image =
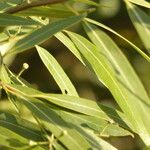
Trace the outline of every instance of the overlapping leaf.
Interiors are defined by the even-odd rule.
[[[44,103],[40,101],[33,98],[28,98],[21,96],[21,97],[19,96],[22,100],[24,104],[36,117],[40,119],[41,123],[43,124],[45,128],[54,134],[55,137],[60,141],[69,149],[76,150],[76,149],[81,150],[87,149],[90,148],[90,144],[76,131],[72,128],[64,121],[49,107]],[[52,142],[51,144],[53,144]]]
[[[113,109],[100,104],[95,102],[94,101],[81,98],[67,95],[55,94],[49,94],[43,93],[34,89],[28,87],[17,85],[4,85],[6,88],[6,92],[7,90],[11,92],[12,92],[17,95],[23,95],[28,97],[41,98],[47,100],[51,103],[63,108],[65,108],[77,112],[91,116],[95,116],[96,117],[107,121],[112,123],[113,121],[114,120],[124,127],[126,128],[127,127],[124,122],[125,121],[130,127],[130,124],[125,116],[120,112]],[[113,119],[113,120],[111,119],[112,117]]]
[[[79,52],[72,41],[64,34],[62,32],[58,32],[60,33],[55,34],[55,37],[63,43],[76,57],[83,63],[84,63],[82,60],[82,58]]]
[[[104,84],[111,92],[120,107],[128,118],[132,125],[131,127],[133,131],[137,132],[141,137],[146,144],[148,145],[150,142],[150,130],[148,121],[146,122],[148,116],[149,108],[149,102],[145,103],[144,101],[140,99],[133,93],[124,84],[119,78],[118,72],[114,70],[110,60],[105,52],[99,52],[98,48],[83,37],[77,34],[69,32],[67,32],[81,53],[85,58],[88,62],[87,65],[91,64],[89,65],[90,69],[94,71],[100,81],[104,83]]]
[[[0,26],[8,26],[23,25],[39,25],[39,23],[33,20],[20,17],[8,14],[0,13]]]
[[[30,141],[34,141],[35,143],[39,141],[43,141],[43,137],[41,137],[41,135],[40,131],[37,127],[37,126],[22,119],[17,118],[11,114],[5,113],[1,111],[0,114],[0,144],[7,147],[18,149],[30,148],[34,145],[30,145]],[[44,146],[43,148],[38,145],[35,144],[33,148],[35,147],[35,149],[40,150],[44,150]]]
[[[84,18],[84,15],[80,15],[82,16],[76,16],[72,17],[62,20],[57,21],[50,24],[44,26],[39,29],[36,29],[38,30],[32,32],[32,33],[28,35],[24,38],[18,41],[7,54],[12,53],[19,53],[24,51],[32,47],[37,44],[39,44],[45,41],[56,33],[64,29],[65,28],[66,28],[73,25],[74,24],[80,21]]]
[[[101,23],[91,19],[87,18],[84,19],[90,23],[94,24],[102,28],[111,32],[116,35],[120,38],[122,39],[135,49],[140,55],[141,53],[141,57],[142,55],[149,63],[150,61],[150,57],[146,54],[140,49],[135,45],[127,39],[125,38],[121,35],[112,29],[105,25]]]
[[[148,1],[144,0],[126,0],[124,1],[128,1],[141,6],[148,8],[150,8],[150,3]]]
[[[41,16],[54,18],[55,15],[55,18],[64,18],[69,17],[74,15],[73,12],[72,12],[67,9],[68,8],[62,5],[55,5],[57,6],[44,7],[40,7],[28,9],[17,13],[17,15],[26,16]]]

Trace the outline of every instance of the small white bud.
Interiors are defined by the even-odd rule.
[[[29,67],[29,66],[27,63],[23,63],[23,69],[28,69]]]

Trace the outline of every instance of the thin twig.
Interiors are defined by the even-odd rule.
[[[14,7],[7,10],[6,11],[5,13],[14,14],[12,13],[17,13],[17,12],[25,10],[33,7],[44,6],[49,4],[53,4],[60,3],[67,1],[68,0],[37,0],[39,1],[35,1],[30,3],[25,3]]]

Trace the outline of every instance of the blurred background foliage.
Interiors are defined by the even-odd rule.
[[[53,37],[41,45],[45,48],[54,56],[64,69],[67,74],[70,78],[75,86],[80,96],[86,98],[94,99],[111,106],[112,107],[116,106],[115,102],[112,96],[108,90],[101,84],[97,80],[92,73],[89,72],[73,55],[66,47],[55,38]],[[89,14],[89,17],[96,20],[101,22],[110,27],[134,43],[143,50],[145,50],[139,37],[131,22],[126,9],[125,4],[122,0],[95,0],[95,2],[99,2],[100,6],[96,10]],[[17,74],[21,69],[24,62],[29,63],[29,69],[23,73],[22,77],[32,84],[35,87],[45,92],[56,93],[60,93],[59,89],[52,77],[50,77],[48,72],[44,65],[40,59],[35,48],[15,56],[4,61],[9,64],[10,70]],[[134,67],[136,71],[143,83],[149,95],[150,95],[150,64],[135,51],[129,45],[119,38],[108,32],[108,33],[121,49],[128,58],[131,63]],[[142,149],[140,141],[136,138],[134,139],[131,137],[123,137],[121,138],[112,138],[106,139],[110,142],[120,150],[135,150]],[[69,29],[81,34],[85,36],[85,34],[80,24],[79,24]],[[79,10],[83,10],[88,7],[90,7],[85,4],[81,3],[77,3],[73,6]],[[1,101],[1,107],[5,109],[9,105],[4,104],[4,101]],[[0,9],[4,8],[5,6],[0,5]],[[149,11],[144,8],[143,11]],[[27,117],[28,113],[25,114]]]

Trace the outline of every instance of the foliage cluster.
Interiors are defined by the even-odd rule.
[[[0,0],[0,83],[1,97],[6,97],[6,102],[11,102],[12,106],[4,110],[0,107],[0,142],[1,148],[24,150],[31,149],[39,150],[50,149],[63,150],[67,149],[72,150],[88,150],[92,149],[117,150],[114,146],[104,140],[103,137],[110,137],[131,136],[134,138],[135,134],[142,140],[144,146],[150,147],[150,121],[149,117],[150,111],[150,99],[142,83],[128,60],[116,43],[107,35],[105,31],[109,32],[121,39],[144,58],[150,64],[150,59],[149,55],[150,51],[150,18],[147,12],[150,8],[150,3],[143,0],[123,0],[131,20],[145,48],[146,49],[142,50],[120,34],[109,27],[88,17],[88,14],[95,10],[96,7],[104,7],[91,0],[45,0],[41,1],[35,0],[26,1],[18,0]],[[46,41],[52,36],[56,37],[59,41],[63,43],[85,67],[89,69],[102,84],[110,91],[119,107],[116,109],[102,104],[96,101],[80,97],[75,87],[61,66],[53,56],[45,49],[38,45]],[[31,84],[20,77],[24,70],[28,69],[28,64],[23,64],[23,67],[19,74],[17,75],[11,71],[5,61],[10,56],[24,52],[35,47],[43,63],[60,88],[61,94],[51,93],[45,93],[34,88]],[[76,24],[80,24],[85,32],[87,37],[68,30]],[[78,2],[86,4],[89,7],[79,10],[73,6]],[[25,109],[28,113],[28,117],[24,117],[21,112]]]

